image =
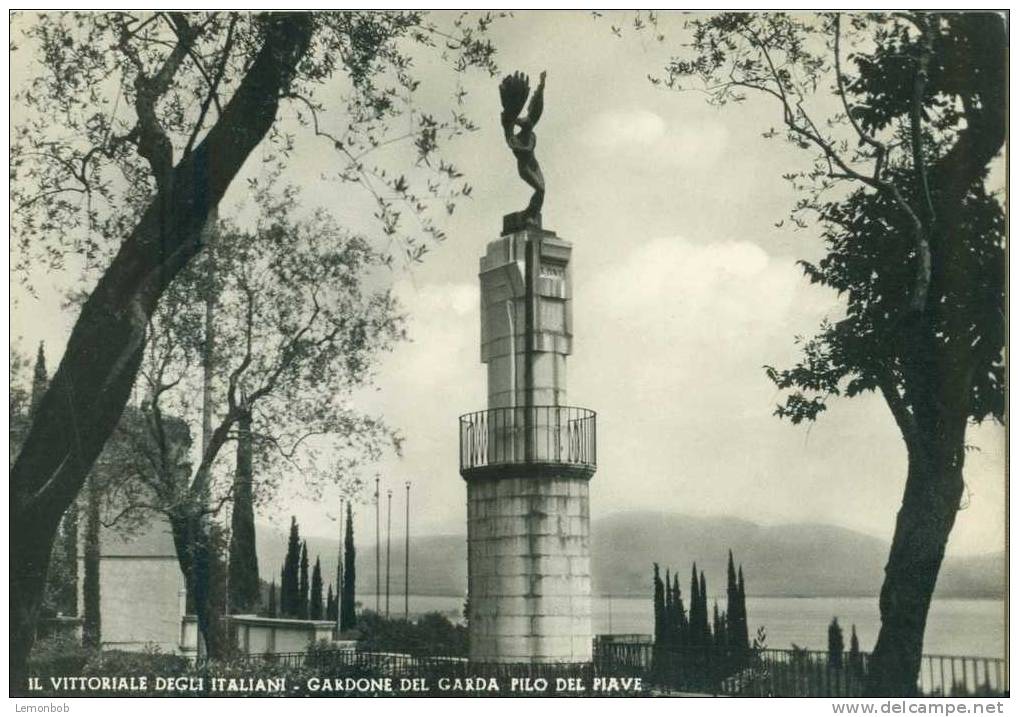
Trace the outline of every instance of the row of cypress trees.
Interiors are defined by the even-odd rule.
[[[828,663],[830,669],[841,669],[844,665],[844,656],[845,646],[842,627],[838,622],[838,617],[834,617],[828,628]],[[856,630],[855,624],[851,624],[850,647],[848,653],[848,667],[861,675],[863,670],[863,659]]]
[[[657,562],[653,567],[654,609],[654,634],[656,647],[670,650],[713,647],[736,650],[746,650],[750,647],[745,597],[745,584],[741,564],[737,572],[730,549],[727,574],[727,599],[726,610],[720,613],[716,600],[709,622],[706,578],[702,570],[699,574],[695,562],[692,567],[690,583],[690,600],[689,613],[685,608],[679,584],[678,572],[671,574],[667,568],[663,582]]]
[[[323,595],[326,585],[323,579],[320,559],[317,555],[309,578],[309,561],[306,541],[301,540],[297,518],[292,516],[286,555],[282,566],[278,600],[275,580],[270,586],[267,612],[270,617],[335,620],[340,617],[341,630],[352,629],[356,624],[355,603],[355,551],[353,533],[352,513],[348,502],[346,517],[343,563],[343,585],[339,595],[334,594],[332,582],[328,584],[327,593]]]

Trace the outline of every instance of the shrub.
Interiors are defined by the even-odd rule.
[[[59,633],[37,641],[33,647],[28,663],[29,674],[42,677],[79,674],[87,662],[95,654],[82,646],[80,638],[72,634]]]
[[[109,650],[93,656],[84,667],[81,674],[89,676],[114,676],[155,675],[169,677],[184,675],[190,667],[190,661],[185,656],[163,653],[153,646],[142,652],[132,652],[120,650]]]
[[[468,649],[466,627],[454,624],[444,615],[438,612],[433,612],[422,615],[414,622],[398,619],[387,619],[371,611],[363,611],[358,627],[364,640],[372,649],[380,651],[397,652],[421,656],[433,655],[458,657],[467,655]]]

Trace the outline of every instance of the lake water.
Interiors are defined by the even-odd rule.
[[[827,649],[827,627],[834,616],[844,628],[846,646],[848,650],[850,626],[855,623],[862,650],[869,651],[875,642],[880,624],[877,598],[800,598],[747,596],[748,621],[752,639],[758,626],[765,626],[768,648],[787,648],[793,643],[810,649],[823,650]],[[934,601],[929,615],[924,647],[925,654],[1002,657],[1005,649],[1005,604],[1002,600],[946,599]],[[654,627],[651,598],[597,596],[593,606],[593,627],[596,634],[652,633]],[[431,611],[441,612],[453,619],[462,619],[463,596],[410,596],[410,613],[415,615]],[[403,616],[404,596],[393,594],[390,599],[390,613],[395,616]],[[358,598],[366,608],[375,609],[374,595],[365,595]],[[720,609],[725,601],[719,600]]]

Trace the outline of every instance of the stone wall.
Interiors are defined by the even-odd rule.
[[[292,652],[304,652],[321,640],[331,640],[335,626],[334,621],[288,619],[259,617],[252,615],[235,615],[228,618],[236,629],[238,647],[243,654],[274,654]]]
[[[587,662],[592,658],[589,538],[590,533],[588,480],[583,478],[549,477],[523,477],[468,481],[468,554],[470,659],[482,662]]]
[[[165,652],[175,652],[179,648],[181,625],[180,603],[178,594],[183,585],[183,579],[175,557],[106,556],[100,559],[100,606],[102,643],[105,648],[112,649],[141,650],[152,644]],[[84,575],[84,560],[79,560],[79,576]],[[83,604],[81,585],[83,581],[79,580],[79,605]]]
[[[123,534],[103,527],[100,532],[100,592],[101,642],[109,649],[141,650],[152,644],[167,653],[180,649],[182,635],[182,606],[180,594],[184,587],[184,580],[177,560],[169,524],[164,518],[157,516],[137,532]],[[80,611],[84,604],[83,591],[84,573],[84,520],[79,520],[78,601]]]

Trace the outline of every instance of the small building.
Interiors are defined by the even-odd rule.
[[[178,563],[169,523],[160,516],[156,516],[135,535],[123,536],[112,530],[102,529],[100,533],[100,596],[101,640],[103,649],[142,650],[154,647],[163,652],[172,653],[181,651],[184,638],[184,579]],[[83,541],[79,539],[78,562],[78,605],[84,605],[83,590],[84,564]]]
[[[227,619],[236,631],[238,648],[243,655],[272,654],[306,651],[313,645],[322,640],[332,641],[336,622],[329,620],[312,620],[262,617],[254,615],[231,615]],[[343,643],[351,650],[354,643]]]

